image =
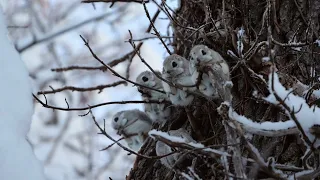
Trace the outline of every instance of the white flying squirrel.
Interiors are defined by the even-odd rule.
[[[152,127],[153,120],[145,113],[137,109],[132,109],[134,110],[128,110],[120,111],[115,114],[112,119],[112,126],[116,131],[117,129],[117,134],[121,135],[126,138],[125,140],[130,148],[136,151],[139,150],[143,143],[146,137],[146,135],[150,130]]]
[[[167,120],[170,116],[171,114],[171,110],[168,104],[153,104],[145,103],[144,106],[145,112],[154,120],[160,122]],[[144,72],[140,73],[136,79],[137,83],[145,86],[159,90],[164,91],[162,84],[162,80],[157,77],[153,72],[149,71],[142,71]],[[143,100],[147,101],[152,100],[165,101],[163,100],[169,101],[169,99],[167,95],[144,87],[138,86],[138,91],[141,93]],[[161,73],[158,71],[155,72],[161,77]]]
[[[163,63],[163,68],[162,77],[166,80],[173,83],[173,84],[177,84],[186,86],[190,86],[194,85],[193,81],[191,79],[191,75],[189,71],[189,62],[183,57],[176,54],[172,54],[165,59]],[[196,90],[196,87],[184,87],[183,90],[177,88],[169,85],[169,84],[163,81],[162,82],[165,91],[168,95],[171,102],[175,105],[185,106],[190,105],[193,101],[195,96],[191,94],[186,92],[186,90],[192,91]]]
[[[190,64],[189,69],[192,79],[193,83],[198,83],[198,80],[200,77],[201,81],[198,87],[200,92],[206,95],[206,96],[210,96],[214,98],[220,98],[223,100],[230,102],[232,97],[231,93],[232,83],[230,79],[230,74],[229,67],[227,63],[219,53],[211,49],[204,45],[195,45],[190,52],[189,57]],[[201,78],[200,76],[201,72],[203,73]]]

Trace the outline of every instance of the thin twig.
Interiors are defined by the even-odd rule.
[[[51,71],[56,72],[70,71],[75,70],[98,70],[105,71],[109,69],[104,66],[91,67],[87,66],[68,66],[70,67],[57,68],[51,69]]]
[[[284,102],[286,101],[282,99],[277,93],[274,86],[274,73],[273,71],[272,74],[272,78],[271,89],[273,94],[276,99],[283,107],[288,113],[290,117],[295,123],[297,126],[297,127],[302,135],[302,137],[306,143],[310,146],[311,150],[314,151],[315,149],[312,144],[312,143],[304,131],[300,123],[295,115],[296,112],[292,111],[290,107]],[[272,70],[274,71],[274,69]]]
[[[157,30],[154,24],[155,23],[153,23],[147,8],[145,3],[144,2],[142,3],[147,17],[148,18],[153,29],[156,34],[156,35],[163,45],[167,51],[169,55],[170,53],[170,55],[172,54],[168,47],[167,46],[162,39],[160,34]],[[162,2],[160,6],[164,5],[163,4]]]
[[[94,87],[83,88],[79,87],[70,86],[66,86],[62,88],[55,89],[47,91],[41,91],[37,93],[38,95],[45,94],[55,94],[55,93],[69,90],[72,91],[77,91],[81,92],[92,91],[99,90],[99,94],[100,93],[106,88],[115,87],[122,84],[125,85],[127,85],[127,82],[125,81],[119,81],[111,84],[101,85]]]
[[[88,110],[102,106],[106,105],[117,104],[131,104],[129,103],[136,104],[142,104],[144,103],[157,104],[166,103],[162,101],[160,101],[162,102],[153,100],[145,101],[119,101],[107,102],[94,105],[88,105],[87,107],[75,108],[65,108],[49,105],[45,102],[41,101],[37,96],[33,94],[33,96],[43,107],[56,110],[67,111],[79,111]]]
[[[162,158],[173,154],[177,152],[173,152],[160,156],[148,156],[141,154],[138,153],[122,145],[121,143],[117,142],[118,141],[114,139],[107,133],[106,133],[105,129],[102,129],[100,125],[97,122],[94,115],[93,114],[90,108],[90,111],[89,111],[95,124],[98,128],[100,132],[100,134],[101,134],[105,136],[109,139],[115,143],[124,150],[128,152],[138,156],[139,157],[145,158],[148,159],[160,159]]]
[[[91,67],[87,66],[68,66],[70,67],[59,68],[51,69],[51,71],[58,72],[68,71],[75,70],[99,70],[103,71],[103,72],[108,70],[108,68],[104,66]],[[116,66],[117,65],[122,62],[123,62],[132,56],[135,52],[134,50],[130,52],[121,57],[122,58],[115,59],[108,63],[109,66],[112,67]]]
[[[122,79],[135,85],[149,89],[165,94],[165,92],[163,91],[143,85],[137,83],[126,78],[122,76],[105,63],[94,53],[89,44],[87,40],[86,40],[80,35],[81,38],[91,53],[93,57],[103,65],[116,76]]]
[[[148,0],[84,0],[80,2],[85,3],[90,3],[99,2],[108,3],[112,2],[110,3],[120,2],[131,3],[129,2],[140,3],[147,3],[150,1]]]
[[[113,12],[109,12],[98,16],[91,19],[89,19],[77,24],[70,27],[57,32],[49,36],[45,37],[41,39],[34,39],[33,41],[26,45],[20,48],[17,48],[17,51],[20,53],[24,52],[26,50],[38,44],[52,39],[63,34],[73,30],[77,28],[87,24],[95,21],[99,21],[105,18],[106,17],[114,14]],[[122,9],[124,9],[123,7]]]
[[[300,47],[307,46],[310,44],[306,43],[300,43],[302,42],[294,43],[283,43],[276,41],[271,35],[271,39],[272,43],[273,43],[280,46],[285,47]]]
[[[153,37],[146,37],[138,39],[132,39],[131,41],[135,42],[138,41],[144,41],[152,39],[156,39],[160,37],[155,36]],[[163,39],[168,39],[173,38],[173,36],[159,36]],[[130,40],[126,41],[124,42],[130,42],[128,41]]]

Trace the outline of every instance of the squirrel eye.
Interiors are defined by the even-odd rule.
[[[148,78],[144,76],[143,75],[142,80],[145,82],[149,81],[148,80]]]
[[[202,55],[206,55],[207,53],[203,50],[201,50]]]
[[[176,67],[177,65],[177,63],[176,62],[172,62],[172,67]]]
[[[117,117],[115,118],[114,119],[115,123],[116,122],[120,119]]]

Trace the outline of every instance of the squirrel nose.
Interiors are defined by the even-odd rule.
[[[172,71],[168,70],[167,73],[170,74],[171,72]]]

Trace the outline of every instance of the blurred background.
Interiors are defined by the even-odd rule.
[[[85,4],[77,0],[2,0],[1,4],[6,16],[11,39],[27,67],[35,95],[40,91],[56,89],[68,86],[81,87],[85,88],[109,84],[122,80],[114,76],[108,71],[104,71],[100,68],[94,68],[90,70],[75,70],[58,72],[53,69],[72,66],[101,67],[100,63],[94,59],[79,36],[81,35],[88,40],[93,50],[106,64],[134,50],[128,42],[129,36],[128,29],[132,32],[136,44],[144,40],[141,50],[141,54],[150,65],[156,70],[162,70],[162,62],[167,53],[155,35],[145,32],[150,23],[146,16],[142,5],[138,3],[116,3],[110,7],[111,3],[91,3]],[[127,153],[116,145],[104,151],[100,150],[113,143],[105,137],[97,134],[98,130],[94,124],[90,115],[81,116],[88,111],[59,111],[45,108],[35,101],[35,109],[32,123],[28,138],[32,144],[36,155],[44,166],[45,174],[49,180],[91,180],[95,179],[99,180],[111,178],[115,180],[125,179],[136,157]],[[83,107],[105,102],[129,100],[141,100],[140,93],[130,84],[126,85],[122,84],[115,87],[92,91],[79,92],[73,91],[64,91],[50,94],[46,94],[48,104],[61,107],[67,107],[66,100],[70,107]],[[100,124],[106,121],[106,131],[116,139],[120,138],[110,126],[110,119],[116,111],[135,108],[142,109],[142,104],[126,104],[124,105],[108,105],[93,109],[93,113]],[[147,69],[136,55],[130,63],[128,59],[112,67],[120,74],[134,81],[140,72]],[[166,43],[170,45],[172,38],[169,21],[164,13],[160,14],[155,24],[160,34],[165,36]],[[147,6],[152,17],[158,9],[157,5],[153,2],[149,2]],[[169,6],[174,9],[177,5],[177,1],[168,1]],[[40,100],[45,101],[43,95],[39,95]]]

